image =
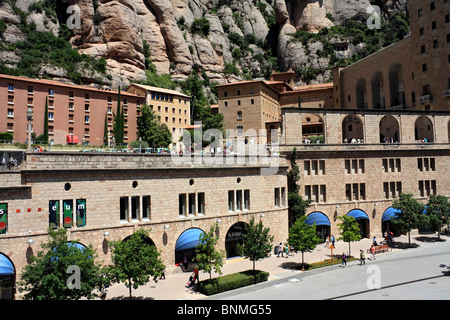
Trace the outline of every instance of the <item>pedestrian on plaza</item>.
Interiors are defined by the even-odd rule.
[[[375,253],[375,247],[373,244],[370,249],[372,256],[373,260],[376,260]]]
[[[335,238],[333,234],[331,238],[332,246],[335,247]]]
[[[279,257],[281,253],[282,258],[283,256],[283,247],[281,241],[278,247],[279,251],[278,249],[278,253],[277,257]]]
[[[288,258],[289,254],[289,249],[288,244],[286,244],[285,249],[286,254],[286,258]]]
[[[346,265],[347,257],[344,251],[342,255],[342,260],[341,267],[345,267]]]
[[[325,247],[328,248],[330,240],[329,241],[329,236],[326,237]]]
[[[373,246],[377,246],[376,236],[374,236],[373,239]]]
[[[363,263],[365,266],[365,255],[363,250],[361,248],[360,251],[360,267]]]
[[[198,268],[197,265],[194,269],[194,277],[195,275],[194,283],[196,280],[198,284],[199,282]]]

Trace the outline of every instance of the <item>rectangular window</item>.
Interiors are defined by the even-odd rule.
[[[49,224],[50,228],[54,229],[59,227],[60,225],[60,201],[58,200],[50,200],[49,203]]]
[[[128,221],[128,197],[120,197],[120,221]]]
[[[236,211],[242,211],[243,207],[242,190],[236,190]]]
[[[244,190],[244,210],[250,210],[250,190]]]
[[[228,191],[228,211],[232,212],[236,209],[235,208],[234,191]]]
[[[274,201],[275,207],[279,207],[280,205],[280,188],[275,188],[274,193]]]
[[[5,234],[7,233],[8,221],[8,204],[6,203],[0,203],[0,234]]]
[[[189,216],[194,216],[196,213],[196,195],[195,193],[191,193],[188,195],[189,199],[188,210]]]
[[[140,205],[139,196],[134,196],[132,197],[131,198],[131,219],[133,220],[137,220],[139,219],[139,215]]]
[[[145,219],[150,219],[151,207],[151,197],[149,196],[143,196],[142,199],[142,218]]]
[[[84,199],[77,199],[76,202],[76,219],[77,219],[76,223],[77,227],[82,227],[86,226],[86,200]]]
[[[63,224],[64,228],[71,228],[73,224],[73,200],[63,200]]]
[[[179,217],[186,216],[187,207],[186,194],[179,194]]]
[[[197,204],[197,214],[200,215],[204,215],[205,213],[205,193],[198,193],[197,198],[198,203]]]

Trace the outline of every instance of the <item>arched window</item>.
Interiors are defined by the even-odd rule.
[[[385,101],[384,88],[383,74],[379,71],[373,75],[373,76],[371,80],[372,94],[372,99],[373,109],[386,109]]]
[[[367,96],[366,80],[364,78],[360,78],[357,82],[356,87],[356,96],[357,108],[360,109],[368,109]]]
[[[399,64],[395,64],[390,67],[389,73],[389,83],[390,91],[391,109],[403,109],[405,105],[404,81],[403,78],[403,67]]]
[[[385,115],[380,121],[379,127],[380,137],[380,143],[396,143],[400,142],[400,138],[399,125],[398,121],[392,116],[390,115]]]

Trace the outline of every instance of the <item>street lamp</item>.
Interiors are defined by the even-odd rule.
[[[142,153],[142,139],[143,138],[139,137],[139,143],[140,147],[139,148],[139,153]]]
[[[32,150],[31,149],[31,134],[32,128],[31,123],[33,119],[33,110],[30,108],[28,108],[27,112],[28,130],[28,151]]]
[[[112,137],[113,153],[114,151],[115,153],[115,137]]]
[[[82,152],[85,152],[85,144],[86,140],[83,136],[82,143]]]

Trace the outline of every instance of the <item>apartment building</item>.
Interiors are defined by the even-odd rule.
[[[183,134],[183,130],[187,127],[191,125],[190,121],[191,117],[190,97],[177,91],[134,83],[129,86],[126,91],[131,94],[141,97],[145,97],[145,102],[156,114],[159,118],[162,124],[166,124],[172,133],[172,143],[170,146],[171,149],[179,151],[181,146],[179,141]]]
[[[281,114],[281,109],[291,107],[314,108],[328,108],[333,106],[333,84],[323,84],[300,87],[296,88],[294,84],[295,73],[291,72],[272,73],[271,81],[266,81],[262,80],[256,81],[241,81],[217,86],[218,90],[218,105],[219,111],[224,117],[224,129],[234,130],[239,135],[245,135],[249,139],[253,139],[259,143],[269,143],[272,141],[278,141],[282,121]],[[276,136],[272,136],[272,130],[275,130]],[[314,125],[316,121],[311,121],[310,125]],[[308,132],[314,132],[310,130],[305,130],[305,134]]]
[[[102,145],[109,142],[104,140],[105,124],[106,119],[108,136],[112,138],[113,115],[116,111],[119,91],[108,90],[87,86],[69,84],[57,81],[5,75],[0,75],[0,113],[2,121],[0,121],[0,132],[9,132],[13,133],[14,142],[26,143],[28,136],[27,109],[33,110],[32,131],[37,137],[44,133],[45,104],[48,104],[48,129],[49,137],[54,144],[75,144],[84,142],[91,145]],[[121,104],[124,109],[125,119],[124,142],[130,142],[137,139],[137,118],[140,106],[145,102],[144,98],[125,92],[121,92]]]

